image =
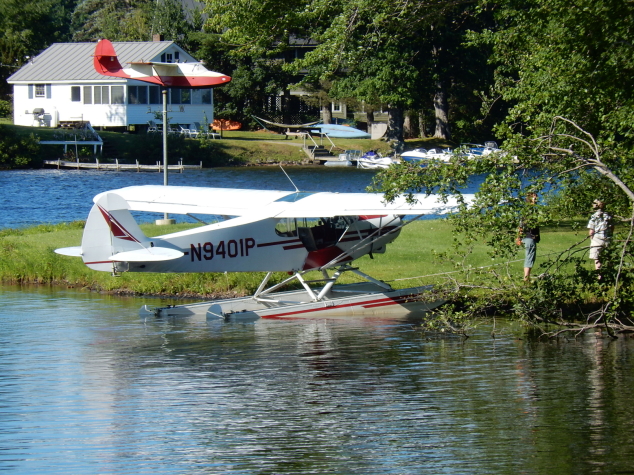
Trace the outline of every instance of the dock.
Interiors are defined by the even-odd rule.
[[[100,163],[98,159],[94,163],[58,160],[44,160],[43,165],[47,167],[54,167],[58,169],[92,170],[115,171],[157,172],[162,172],[164,168],[163,164],[159,161],[152,165],[142,165],[137,159],[135,164],[123,163],[119,163],[118,159],[115,159],[115,163]],[[203,168],[201,160],[200,165],[186,165],[179,161],[177,165],[168,165],[168,171],[177,171],[181,173],[185,170],[191,169],[198,170]]]

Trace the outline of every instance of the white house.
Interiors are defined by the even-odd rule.
[[[113,127],[147,126],[148,121],[155,120],[154,113],[162,110],[161,87],[135,80],[103,76],[96,72],[93,65],[94,43],[58,43],[52,45],[8,78],[7,82],[13,85],[14,124],[27,126],[44,125],[55,127],[66,122],[89,121],[93,127]],[[213,122],[213,89],[190,89],[170,88],[168,96],[170,122],[176,124],[190,124],[194,122]],[[150,42],[113,42],[114,47],[121,64],[138,61],[171,62],[197,62],[194,58],[172,41],[154,41]]]

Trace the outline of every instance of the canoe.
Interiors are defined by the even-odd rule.
[[[215,130],[238,130],[242,128],[242,123],[236,121],[220,119],[215,119],[212,124],[212,128]]]

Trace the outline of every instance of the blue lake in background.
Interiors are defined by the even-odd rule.
[[[86,219],[93,203],[92,199],[97,193],[133,185],[163,185],[162,173],[86,171],[44,169],[37,170],[0,171],[0,228],[16,228],[45,223],[55,223]],[[295,191],[293,186],[280,167],[245,167],[241,168],[218,168],[169,174],[169,185]],[[310,167],[289,167],[284,170],[300,191],[357,192],[365,192],[375,176],[375,171],[351,168]],[[473,186],[467,191],[474,191],[480,181],[476,176]],[[146,220],[150,221],[158,216],[148,216]],[[180,219],[193,221],[188,217]]]

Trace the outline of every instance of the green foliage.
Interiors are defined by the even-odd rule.
[[[10,94],[10,87],[5,80],[27,61],[53,42],[65,41],[69,39],[69,29],[70,23],[68,19],[69,11],[75,0],[0,0],[0,94]]]
[[[0,99],[0,117],[5,118],[11,117],[13,112],[13,105],[12,101],[4,100]]]
[[[231,46],[231,55],[243,58],[276,58],[267,63],[272,66],[282,65],[286,71],[301,77],[300,86],[313,91],[320,90],[324,83],[329,83],[327,90],[329,98],[366,104],[369,110],[382,108],[395,110],[396,123],[388,131],[398,141],[402,141],[402,108],[432,109],[434,97],[449,97],[441,106],[446,110],[451,105],[455,111],[452,119],[461,121],[462,140],[478,132],[488,135],[492,122],[476,121],[481,104],[472,91],[485,89],[491,80],[491,69],[487,64],[487,46],[476,48],[462,45],[467,32],[472,29],[481,30],[483,21],[489,21],[489,15],[477,15],[472,2],[442,2],[370,1],[366,0],[336,1],[310,0],[299,2],[282,1],[228,2],[221,0],[206,0],[209,17],[207,28],[217,34],[217,41]],[[298,59],[286,54],[284,65],[278,60],[288,51],[296,39],[315,41]],[[237,70],[232,76],[239,77]]]
[[[497,127],[498,134],[506,139],[504,146],[506,153],[477,160],[458,155],[448,164],[434,163],[423,169],[405,165],[379,174],[375,186],[387,193],[388,198],[413,190],[462,197],[461,190],[472,177],[481,176],[483,180],[473,200],[452,220],[464,245],[483,239],[490,247],[492,254],[505,256],[513,253],[513,238],[521,217],[528,223],[544,225],[577,216],[590,215],[592,199],[603,199],[609,212],[630,225],[633,214],[634,186],[631,118],[634,105],[632,70],[634,66],[634,50],[628,40],[634,13],[628,4],[610,0],[602,1],[578,0],[574,2],[534,0],[528,2],[500,1],[497,11],[499,29],[472,36],[476,41],[490,45],[494,50],[493,60],[497,66],[494,92],[511,105],[506,120]],[[559,255],[556,265],[551,263],[535,284],[515,295],[513,287],[505,286],[499,295],[515,302],[512,307],[516,315],[535,321],[553,319],[562,312],[567,301],[584,296],[601,304],[600,321],[610,322],[631,312],[632,254],[631,232],[614,238],[613,248],[605,252],[602,273],[587,270],[574,256]],[[536,208],[526,204],[523,197],[532,192],[539,194],[540,202]]]
[[[8,127],[0,125],[0,168],[21,168],[36,164],[39,157],[40,147],[38,137],[32,134],[28,136],[20,135],[14,135]]]

